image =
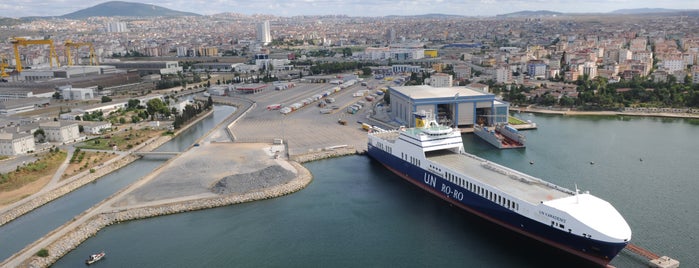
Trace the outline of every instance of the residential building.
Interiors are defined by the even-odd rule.
[[[512,72],[508,66],[502,66],[498,68],[497,68],[495,72],[496,80],[497,83],[506,84],[508,84],[512,82]]]
[[[533,79],[537,78],[544,79],[546,78],[546,72],[547,66],[543,61],[539,60],[531,60],[527,65],[527,72],[529,76]]]
[[[671,59],[667,59],[662,61],[662,67],[664,68],[671,74],[675,73],[676,71],[680,71],[686,69],[686,65],[684,60],[680,58],[673,58]]]
[[[0,155],[12,156],[15,155],[30,153],[35,151],[35,147],[34,136],[29,133],[6,133],[2,132],[4,133],[0,133]]]
[[[430,85],[434,87],[452,87],[453,83],[453,76],[449,74],[441,73],[437,73],[430,76]]]
[[[461,80],[462,79],[470,79],[471,77],[471,68],[470,66],[462,65],[458,65],[453,67],[453,69],[457,79]]]
[[[47,122],[43,122],[39,123],[40,128],[44,130],[46,137],[47,141],[53,142],[66,143],[77,141],[80,137],[79,132],[79,128],[78,124],[74,122],[62,121],[51,121]]]
[[[106,32],[110,33],[123,32],[127,32],[128,30],[127,26],[125,22],[115,21],[116,22],[111,22],[107,23],[106,27]]]
[[[583,72],[582,70],[583,75],[587,75],[588,80],[589,79],[593,79],[597,77],[597,67],[595,63],[596,62],[585,62],[582,66]]]

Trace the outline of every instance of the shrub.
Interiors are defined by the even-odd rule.
[[[47,249],[44,248],[40,250],[36,253],[37,256],[42,257],[48,257],[49,255],[49,253]]]

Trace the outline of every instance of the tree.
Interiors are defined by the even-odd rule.
[[[368,76],[372,74],[372,70],[368,67],[364,67],[363,69],[362,67],[362,71],[363,75]]]
[[[160,99],[159,98],[155,98],[148,101],[146,107],[147,105],[146,109],[151,116],[152,114],[152,119],[155,120],[156,116],[156,114],[160,113],[161,114],[165,114],[169,113],[169,109],[168,109],[166,104]]]
[[[127,109],[137,109],[140,104],[140,100],[136,99],[129,99],[127,105]]]
[[[107,96],[103,96],[102,95],[101,100],[102,103],[110,102],[113,100],[109,97]]]
[[[209,94],[207,101],[207,108],[212,106],[213,105],[213,101],[211,96]]]
[[[36,140],[40,143],[44,143],[46,138],[46,135],[44,130],[40,128],[33,133],[35,140]]]

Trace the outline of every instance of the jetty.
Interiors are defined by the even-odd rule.
[[[630,252],[635,254],[648,260],[648,266],[655,268],[675,268],[679,267],[680,262],[667,256],[660,256],[654,253],[649,250],[632,243],[629,243],[626,248]]]

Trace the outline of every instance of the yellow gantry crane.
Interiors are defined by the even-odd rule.
[[[95,54],[93,44],[90,42],[73,42],[70,40],[66,40],[65,44],[65,55],[67,59],[68,66],[72,66],[73,64],[73,60],[71,54],[71,48],[78,48],[82,46],[88,46],[90,50],[89,54],[90,64],[91,65],[97,65],[98,63]]]
[[[16,37],[11,40],[12,45],[13,43],[15,57],[16,67],[15,69],[19,72],[23,70],[20,58],[18,46],[37,45],[50,45],[50,51],[49,60],[51,68],[53,68],[53,60],[55,59],[57,66],[60,66],[59,60],[55,50],[53,42],[51,39],[39,40],[29,40],[25,38]]]
[[[10,76],[6,73],[5,68],[9,67],[9,65],[5,56],[6,55],[0,55],[0,78],[4,78]]]

